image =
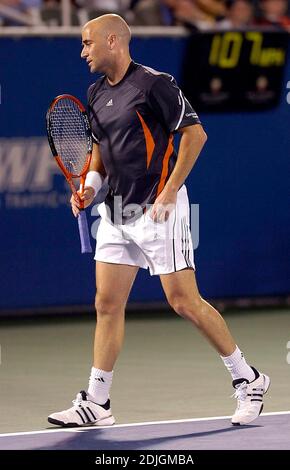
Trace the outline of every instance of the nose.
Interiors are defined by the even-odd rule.
[[[82,49],[81,54],[81,58],[85,58],[89,55],[88,54],[86,50],[86,48],[85,45]]]

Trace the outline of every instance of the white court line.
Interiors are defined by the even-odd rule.
[[[81,432],[87,430],[107,429],[109,428],[113,429],[118,428],[129,427],[146,426],[150,425],[171,424],[194,422],[208,421],[217,420],[230,419],[232,416],[220,416],[216,417],[197,418],[187,419],[173,420],[161,421],[157,421],[145,422],[114,425],[112,426],[86,426],[74,428],[61,428],[37,431],[21,432],[0,434],[0,438],[10,436],[33,435],[63,432]],[[278,412],[271,412],[263,413],[259,416],[287,415],[290,414],[290,411],[280,411]]]

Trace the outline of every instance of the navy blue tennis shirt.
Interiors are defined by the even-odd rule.
[[[94,141],[99,144],[100,155],[108,177],[109,190],[105,202],[111,212],[111,219],[116,222],[116,201],[114,211],[114,196],[118,196],[121,201],[117,210],[122,212],[122,224],[132,217],[131,212],[125,209],[130,204],[138,204],[143,210],[148,204],[152,204],[163,189],[174,168],[177,158],[173,143],[173,133],[180,128],[200,123],[198,116],[177,85],[175,79],[169,74],[156,71],[148,67],[136,63],[132,61],[123,79],[112,87],[104,75],[88,88],[88,112]]]

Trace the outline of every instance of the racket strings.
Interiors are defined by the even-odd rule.
[[[51,114],[51,132],[55,147],[60,158],[63,164],[69,173],[75,176],[81,175],[87,162],[88,142],[88,135],[86,123],[83,115],[76,103],[69,99],[62,99],[57,102]]]

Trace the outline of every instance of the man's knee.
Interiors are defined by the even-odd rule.
[[[123,315],[124,313],[124,307],[120,305],[110,297],[99,294],[96,295],[95,306],[97,317],[99,319],[109,319],[114,318],[118,315]]]
[[[168,299],[169,303],[175,312],[182,317],[188,319],[196,324],[196,326],[199,326],[201,321],[204,309],[203,308],[203,301],[201,297],[197,296],[193,298],[189,298],[185,296],[175,295]]]

